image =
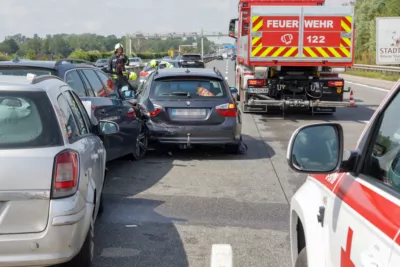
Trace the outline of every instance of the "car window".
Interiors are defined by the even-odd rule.
[[[151,89],[151,96],[155,97],[176,98],[188,97],[188,95],[192,98],[205,98],[226,97],[226,92],[224,84],[224,81],[217,80],[197,79],[189,79],[185,78],[177,79],[175,78],[171,80],[156,80],[152,82]]]
[[[400,122],[397,117],[400,113],[400,94],[397,94],[393,99],[381,116],[380,124],[378,125],[379,129],[375,138],[372,140],[369,155],[367,155],[365,163],[362,173],[375,178],[381,182],[391,187],[400,192]]]
[[[93,90],[88,80],[84,74],[80,72],[82,80],[85,85],[86,89],[87,92],[90,97],[95,97],[97,96],[95,92]]]
[[[33,74],[38,76],[45,75],[52,75],[57,76],[57,72],[55,70],[42,68],[36,68],[32,67],[32,68],[27,67],[21,68],[11,68],[8,66],[0,66],[0,75],[4,75],[21,76],[27,76],[27,74]]]
[[[92,88],[96,95],[97,96],[101,97],[105,97],[107,96],[104,88],[103,85],[98,77],[95,73],[94,70],[86,69],[84,70],[82,70],[82,72],[86,77],[89,83],[89,87]]]
[[[53,127],[57,124],[57,118],[47,94],[43,92],[26,92],[0,91],[0,149],[14,149],[25,148],[46,147],[62,145],[62,139],[60,130]]]
[[[74,99],[78,106],[78,107],[82,112],[83,118],[87,126],[89,131],[90,131],[92,123],[92,122],[83,104],[80,99],[75,93],[74,91],[70,91]]]
[[[107,96],[112,97],[116,97],[116,95],[114,91],[114,84],[108,76],[103,73],[99,71],[95,71],[99,77],[104,86],[106,90],[105,91],[107,95]]]
[[[86,95],[86,92],[85,87],[82,81],[80,76],[76,70],[71,70],[66,73],[65,78],[66,83],[76,92],[78,96],[83,97],[87,96]]]
[[[85,120],[84,116],[81,111],[80,108],[73,97],[72,98],[71,92],[67,91],[65,91],[64,94],[65,98],[67,101],[75,118],[79,131],[80,135],[84,135],[89,133],[87,124]]]
[[[57,101],[59,109],[59,114],[60,122],[65,131],[67,136],[68,136],[70,143],[74,142],[74,138],[75,140],[80,134],[76,121],[74,117],[71,109],[64,95],[60,94],[57,98]]]

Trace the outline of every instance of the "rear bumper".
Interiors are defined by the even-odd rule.
[[[150,137],[152,141],[156,141],[161,143],[178,144],[208,144],[213,145],[237,143],[240,139],[241,133],[241,125],[237,122],[236,118],[226,118],[225,122],[219,125],[188,126],[178,125],[159,124],[149,121],[148,126],[150,133]]]
[[[74,197],[51,201],[48,224],[46,229],[42,232],[38,233],[0,235],[0,267],[28,266],[48,266],[66,262],[73,258],[80,250],[85,239],[89,227],[94,206],[89,203],[82,205],[84,202],[83,198],[76,195]]]

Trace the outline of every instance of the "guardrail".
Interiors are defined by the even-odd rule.
[[[400,76],[400,67],[387,66],[369,65],[358,64],[354,64],[354,66],[348,69],[353,70],[351,69],[356,70],[368,72],[377,72],[382,73],[389,76]]]

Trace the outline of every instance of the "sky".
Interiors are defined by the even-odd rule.
[[[0,42],[7,36],[20,33],[29,37],[36,33],[43,38],[46,34],[69,33],[94,33],[104,35],[111,35],[122,36],[128,33],[134,33],[138,31],[145,33],[184,32],[200,32],[203,26],[204,32],[227,32],[230,19],[237,17],[237,8],[238,0],[122,0],[116,1],[80,0],[0,0]],[[339,5],[347,0],[326,0],[326,5]],[[229,38],[212,38],[213,41],[219,42],[233,41]]]

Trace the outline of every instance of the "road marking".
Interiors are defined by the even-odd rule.
[[[347,83],[359,86],[365,87],[376,90],[384,92],[388,92],[391,90],[389,89],[385,89],[377,87],[370,86],[359,83],[352,82],[346,81],[344,82]]]
[[[211,267],[232,267],[233,265],[233,258],[232,249],[231,245],[227,244],[213,244],[212,246],[211,263]]]

